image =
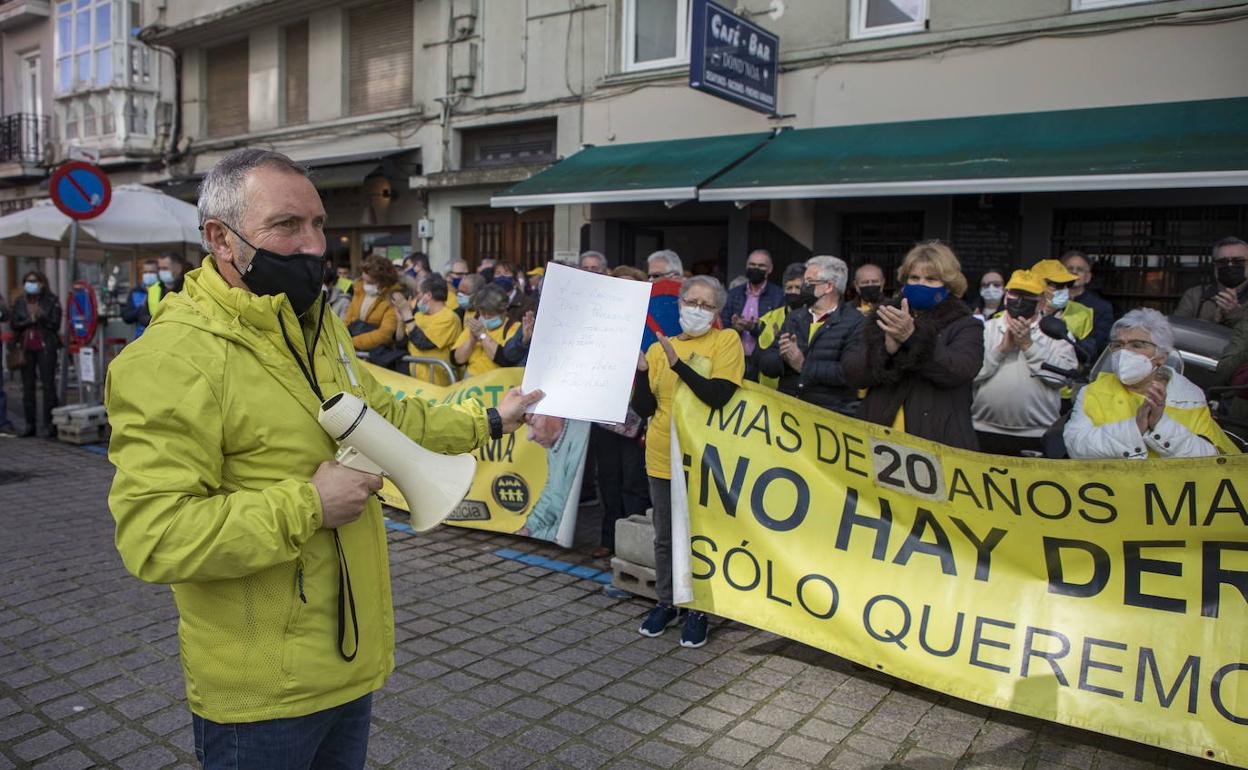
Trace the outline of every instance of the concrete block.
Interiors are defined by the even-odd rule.
[[[616,522],[615,541],[615,553],[625,561],[651,568],[655,566],[654,548],[653,544],[654,532],[652,520],[646,515],[634,515]]]
[[[79,445],[105,442],[111,433],[108,424],[88,425],[57,425],[58,441]]]
[[[612,558],[611,564],[613,577],[612,582],[613,587],[657,601],[655,570],[651,568],[626,561],[617,556]]]

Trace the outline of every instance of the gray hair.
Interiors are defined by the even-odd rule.
[[[771,253],[767,249],[759,248],[750,251],[747,257],[757,254],[761,255],[765,257],[769,265],[774,265],[773,259]]]
[[[1168,354],[1174,351],[1174,333],[1173,328],[1167,318],[1158,310],[1151,308],[1137,308],[1129,311],[1116,321],[1111,328],[1111,339],[1120,329],[1138,329],[1148,332],[1153,343],[1159,350]]]
[[[1211,253],[1216,258],[1218,251],[1225,247],[1238,245],[1241,246],[1248,246],[1248,242],[1246,242],[1242,239],[1234,236],[1229,236],[1221,239],[1215,243]]]
[[[462,277],[457,290],[470,296],[476,293],[486,281],[479,273],[469,273]]]
[[[665,249],[654,252],[649,255],[646,260],[647,268],[653,266],[655,262],[660,260],[664,261],[667,266],[667,272],[679,273],[683,273],[683,265],[679,256],[674,251]]]
[[[805,264],[801,262],[790,263],[785,269],[782,278],[782,283],[786,284],[794,280],[803,280],[805,271]]]
[[[595,258],[600,259],[604,268],[609,266],[606,256],[600,252],[593,250],[589,250],[579,254],[578,265],[582,267],[586,258]]]
[[[812,267],[816,269],[819,280],[832,282],[836,288],[838,296],[844,294],[848,280],[848,266],[844,261],[834,256],[822,255],[813,257],[807,261],[805,265],[808,270]]]
[[[472,295],[472,306],[478,313],[501,314],[507,309],[509,302],[508,294],[497,284],[492,282],[487,284]]]
[[[200,184],[197,208],[200,228],[210,219],[218,219],[235,228],[241,228],[241,223],[246,206],[243,190],[245,179],[253,171],[264,166],[272,166],[307,178],[310,170],[281,153],[257,148],[243,148],[229,153],[211,167]],[[203,245],[211,252],[209,245],[205,240]]]
[[[680,285],[679,296],[682,300],[691,288],[700,286],[708,288],[712,291],[716,308],[721,310],[727,302],[727,292],[719,280],[711,276],[699,275],[686,280]]]

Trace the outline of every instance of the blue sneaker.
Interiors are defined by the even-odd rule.
[[[651,637],[656,637],[661,635],[677,618],[679,611],[670,605],[658,604],[649,614],[639,630],[640,635]]]
[[[680,643],[682,647],[699,648],[707,644],[708,634],[708,618],[705,613],[691,610],[687,614],[682,631]]]

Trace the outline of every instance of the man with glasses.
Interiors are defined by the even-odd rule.
[[[679,282],[684,280],[683,266],[680,257],[672,250],[661,250],[652,253],[647,258],[647,272],[649,280],[653,282],[664,280],[673,280]]]
[[[1130,459],[1203,457],[1239,452],[1214,421],[1200,388],[1165,363],[1174,349],[1174,332],[1168,320],[1159,311],[1149,308],[1132,309],[1112,326],[1109,365],[1090,385],[1080,390],[1063,435],[1068,454],[1075,459]]]
[[[1084,342],[1086,351],[1090,353],[1089,360],[1094,360],[1108,343],[1110,330],[1114,319],[1114,313],[1112,305],[1089,286],[1093,278],[1092,265],[1086,254],[1077,250],[1069,250],[1061,256],[1060,261],[1064,268],[1077,279],[1070,287],[1070,297],[1071,301],[1092,310],[1092,331]]]
[[[758,248],[748,255],[746,264],[745,283],[729,290],[727,301],[720,315],[722,326],[736,330],[742,342],[746,363],[745,379],[758,381],[758,367],[753,355],[756,349],[758,337],[762,330],[759,323],[761,317],[784,303],[783,289],[767,280],[774,269],[770,252]]]
[[[857,309],[841,301],[849,278],[845,261],[833,256],[816,256],[806,262],[803,291],[808,307],[788,314],[775,344],[759,353],[759,363],[761,375],[779,378],[779,390],[809,403],[849,415],[855,414],[859,403],[857,391],[845,382],[840,361],[845,351],[858,341],[865,318]]]
[[[1173,316],[1184,318],[1197,318],[1233,328],[1245,315],[1245,306],[1248,302],[1248,242],[1236,237],[1226,237],[1216,243],[1212,251],[1212,263],[1214,283],[1190,288],[1182,296]]]

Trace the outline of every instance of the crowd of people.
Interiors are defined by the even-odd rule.
[[[788,265],[776,284],[772,256],[762,248],[748,253],[744,274],[728,288],[711,276],[689,276],[678,254],[666,249],[649,255],[645,272],[623,265],[612,270],[605,255],[589,250],[580,256],[579,269],[638,280],[679,282],[679,335],[662,336],[641,356],[626,424],[593,426],[588,469],[605,511],[599,557],[611,554],[616,520],[653,507],[658,605],[641,626],[640,633],[656,637],[679,617],[672,602],[669,431],[672,397],[679,381],[714,409],[727,404],[742,381],[754,381],[807,403],[951,446],[1002,455],[1043,456],[1052,439],[1071,458],[1197,457],[1239,451],[1213,418],[1203,391],[1181,373],[1170,323],[1160,312],[1140,307],[1115,320],[1113,306],[1092,288],[1093,264],[1078,250],[1016,270],[986,269],[973,292],[951,247],[934,240],[914,246],[901,261],[891,293],[884,270],[869,262],[852,267],[833,255]],[[442,383],[448,369],[463,377],[525,363],[544,271],[521,272],[508,263],[484,259],[474,272],[460,259],[443,275],[433,274],[421,254],[397,268],[379,256],[366,259],[361,277],[348,287],[336,272],[326,269],[326,288],[350,295],[343,317],[359,349],[376,362]],[[1244,321],[1248,243],[1229,237],[1213,246],[1213,282],[1186,292],[1176,314],[1236,327],[1236,343],[1229,346],[1218,376],[1227,383],[1248,378],[1248,323]],[[706,641],[707,618],[686,612],[681,644],[698,647]],[[404,354],[446,363],[419,371]],[[1074,395],[1074,384],[1082,378],[1089,382]],[[1092,370],[1106,347],[1111,354]]]

